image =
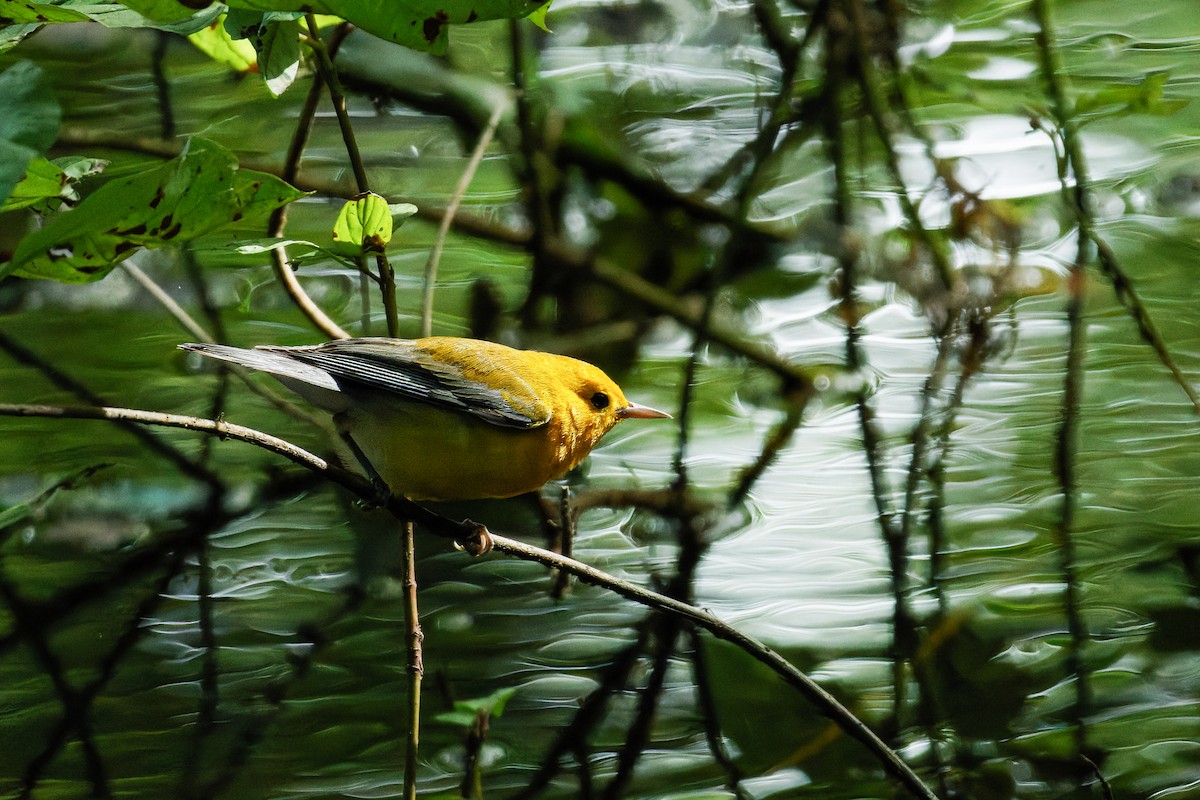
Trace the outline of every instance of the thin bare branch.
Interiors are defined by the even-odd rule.
[[[437,273],[441,255],[451,226],[463,199],[503,116],[509,106],[497,103],[456,186],[453,194],[442,216],[435,240],[425,267],[422,297],[421,328],[423,336],[431,336],[432,330],[433,302]]]
[[[869,750],[887,771],[915,797],[936,800],[936,795],[922,782],[915,772],[862,721],[806,674],[764,644],[701,608],[621,579],[576,560],[491,532],[473,521],[454,522],[402,497],[392,497],[385,507],[400,519],[418,521],[434,534],[462,543],[468,536],[485,537],[493,550],[573,574],[577,579],[652,608],[659,609],[706,630],[715,637],[731,643],[772,670],[810,702],[821,713]],[[365,478],[342,469],[286,441],[243,426],[181,415],[111,407],[69,407],[42,405],[0,404],[0,415],[27,417],[68,418],[134,422],[202,431],[249,443],[280,455],[304,467],[320,473],[364,499],[375,498],[375,490]]]

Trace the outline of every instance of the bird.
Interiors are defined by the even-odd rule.
[[[336,428],[384,497],[395,493],[414,501],[451,501],[505,498],[532,492],[576,467],[617,423],[626,419],[670,418],[670,414],[629,401],[617,384],[596,366],[568,356],[513,348],[493,342],[460,337],[434,336],[414,339],[372,337],[340,339],[309,346],[260,345],[250,350],[221,344],[184,343],[181,349],[269,374],[311,404],[332,414]]]

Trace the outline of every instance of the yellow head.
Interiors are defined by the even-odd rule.
[[[561,468],[559,474],[565,473],[580,463],[608,431],[620,421],[627,418],[669,418],[669,414],[633,403],[627,399],[619,386],[598,367],[570,357],[552,354],[525,352],[531,360],[526,376],[535,394],[550,406],[549,427],[555,432],[547,438],[557,444],[554,460]]]

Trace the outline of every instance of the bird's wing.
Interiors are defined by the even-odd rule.
[[[325,371],[290,358],[280,353],[257,348],[252,350],[217,344],[203,343],[187,343],[179,345],[180,349],[199,353],[207,357],[221,360],[254,370],[265,372],[274,375],[282,380],[296,382],[332,392],[340,392],[339,387],[331,375]]]
[[[538,428],[550,419],[550,407],[538,398],[527,382],[508,365],[487,358],[464,343],[461,354],[453,348],[435,353],[405,340],[345,339],[310,347],[280,348],[265,346],[255,349],[285,356],[325,372],[344,390],[350,385],[365,387],[443,408],[469,414],[496,426],[520,429]]]

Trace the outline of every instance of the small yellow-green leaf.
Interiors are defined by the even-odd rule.
[[[229,35],[223,23],[223,18],[219,18],[209,25],[187,37],[190,42],[211,59],[241,73],[248,73],[255,69],[257,64],[257,55],[253,45],[248,41],[243,39],[235,40]]]
[[[0,212],[33,207],[40,212],[53,211],[61,201],[75,202],[79,197],[74,185],[82,177],[102,171],[109,163],[103,160],[83,157],[66,157],[52,161],[39,156],[30,161],[23,178],[17,183],[9,197],[0,208]]]
[[[1075,110],[1078,115],[1093,114],[1106,117],[1119,117],[1135,114],[1143,114],[1165,116],[1173,114],[1188,104],[1186,99],[1165,99],[1165,90],[1170,76],[1166,71],[1149,72],[1136,83],[1111,86],[1098,91],[1080,95],[1076,101]]]
[[[552,0],[538,8],[529,14],[528,19],[535,25],[547,33],[553,33],[547,26],[547,16],[552,4]]]
[[[57,135],[61,119],[61,111],[42,68],[30,62],[19,62],[0,72],[0,201],[4,200],[25,174],[27,165],[52,145]]]
[[[345,255],[383,252],[391,239],[393,229],[392,212],[385,198],[374,193],[368,192],[357,196],[344,204],[337,219],[332,234],[335,245],[334,250]]]
[[[58,197],[67,182],[64,172],[46,158],[37,155],[28,165],[24,175],[15,186],[8,198],[0,208],[0,212],[30,207],[49,199]]]

